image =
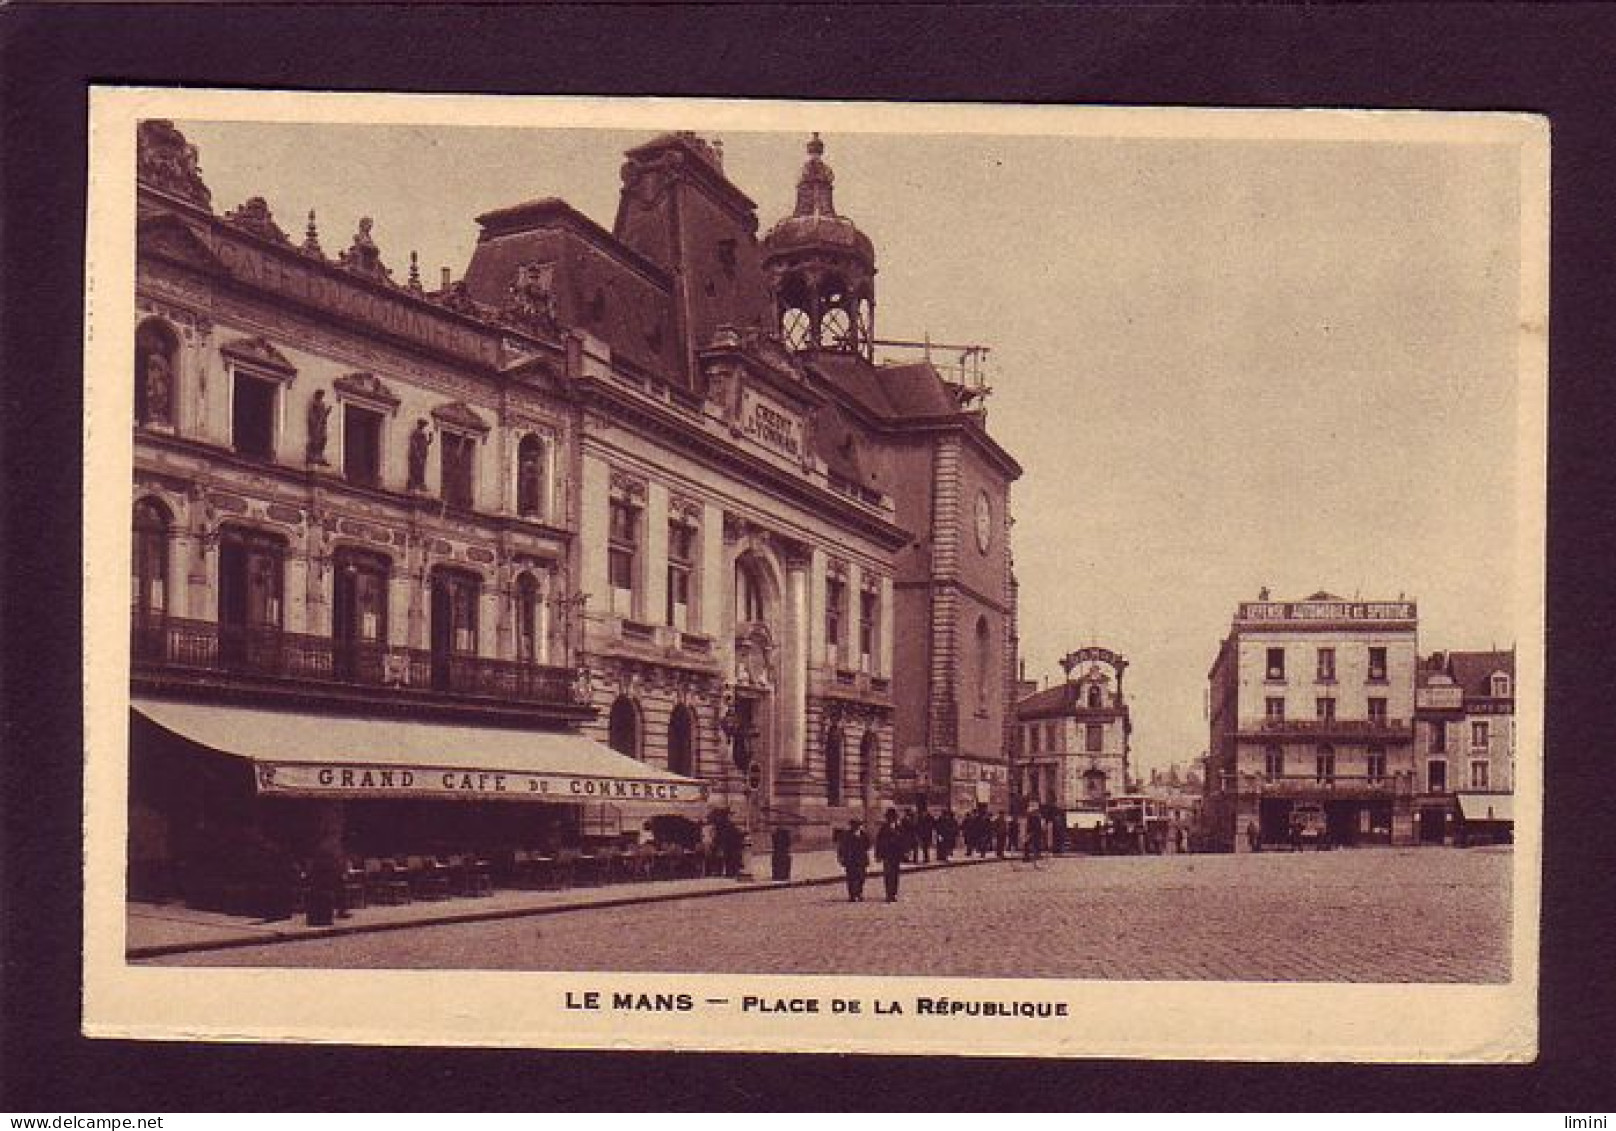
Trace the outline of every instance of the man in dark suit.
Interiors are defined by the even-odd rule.
[[[875,842],[875,854],[882,864],[886,898],[888,902],[895,902],[897,898],[901,866],[907,847],[905,834],[899,823],[898,811],[894,808],[888,808],[884,823],[878,831]]]
[[[849,902],[863,901],[863,889],[869,865],[871,842],[859,819],[853,818],[840,838],[838,846],[838,858],[845,872]]]

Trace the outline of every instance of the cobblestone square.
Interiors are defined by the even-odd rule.
[[[881,901],[879,874],[872,875],[864,904],[849,904],[839,884],[741,892],[731,895],[185,954],[155,960],[163,964],[356,968],[473,969],[1188,980],[1400,982],[1501,982],[1509,980],[1510,850],[1413,848],[1290,853],[1053,858],[1035,867],[1016,861],[906,875],[897,904]]]

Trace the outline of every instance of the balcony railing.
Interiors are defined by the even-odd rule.
[[[278,678],[320,683],[408,689],[531,703],[568,704],[575,702],[575,674],[573,669],[418,649],[391,647],[369,642],[349,642],[270,628],[233,626],[171,617],[147,618],[136,616],[132,623],[132,664],[136,669]]]
[[[1264,739],[1289,737],[1325,739],[1413,740],[1413,727],[1411,721],[1400,719],[1289,719],[1266,718],[1243,721],[1238,729],[1242,738]]]
[[[1414,776],[1406,771],[1382,775],[1305,774],[1279,775],[1239,774],[1235,780],[1237,792],[1279,797],[1315,797],[1327,795],[1345,798],[1388,798],[1413,794]]]

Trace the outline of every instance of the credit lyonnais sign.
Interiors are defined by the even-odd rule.
[[[743,433],[779,453],[794,458],[800,458],[802,453],[801,422],[797,416],[748,387],[742,393],[740,422]]]
[[[353,798],[408,797],[463,798],[481,800],[528,800],[566,802],[618,801],[701,802],[708,796],[705,784],[505,771],[485,771],[376,765],[348,766],[318,763],[263,763],[257,767],[258,793],[267,795],[348,797]]]
[[[1416,619],[1416,607],[1414,602],[1367,602],[1329,600],[1325,601],[1277,602],[1245,602],[1240,605],[1238,619],[1248,621],[1272,621],[1289,622],[1312,621],[1399,621]]]

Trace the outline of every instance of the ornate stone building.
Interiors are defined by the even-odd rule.
[[[412,259],[404,282],[394,279],[367,219],[337,257],[324,253],[312,214],[301,242],[282,231],[261,199],[216,215],[191,148],[169,123],[142,125],[136,380],[135,695],[516,727],[536,734],[587,735],[635,762],[638,785],[592,801],[592,827],[633,829],[699,780],[704,798],[817,843],[851,813],[870,814],[899,796],[987,781],[1002,797],[1015,618],[1009,566],[1009,485],[1020,469],[987,435],[979,388],[946,377],[928,363],[891,366],[874,361],[875,248],[832,204],[831,177],[816,136],[801,175],[796,210],[760,238],[755,204],[725,176],[719,150],[687,132],[660,136],[626,154],[618,212],[610,232],[558,199],[540,199],[485,213],[464,278],[426,290]],[[164,785],[142,793],[156,843],[177,825],[154,809]],[[364,834],[388,814],[349,808],[345,835]],[[436,830],[446,817],[394,809],[393,822]],[[184,728],[159,702],[143,719]],[[185,769],[165,758],[166,783]]]
[[[1015,708],[1019,737],[1013,790],[1018,807],[1035,801],[1047,812],[1104,811],[1107,800],[1130,792],[1132,713],[1122,685],[1129,661],[1118,653],[1104,647],[1085,647],[1068,654],[1061,662],[1066,680],[1022,699]]]

